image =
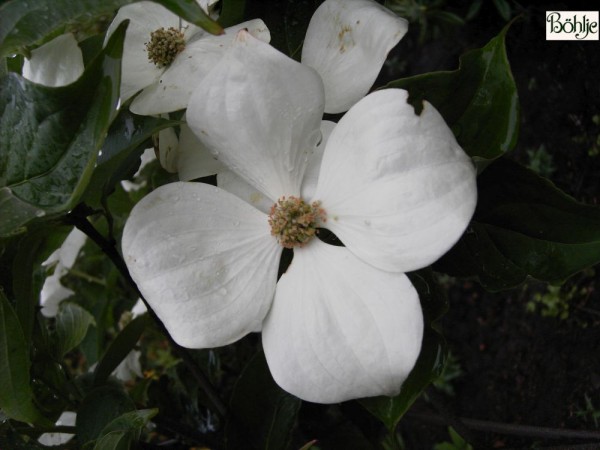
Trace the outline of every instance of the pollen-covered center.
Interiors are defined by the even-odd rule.
[[[184,50],[185,44],[184,34],[179,30],[173,27],[166,29],[166,30],[162,27],[151,33],[150,42],[145,43],[148,56],[148,59],[160,68],[168,66],[175,60],[176,56]]]
[[[283,196],[271,208],[269,219],[269,223],[271,227],[271,234],[276,237],[279,243],[286,248],[300,247],[306,244],[316,233],[317,228],[321,222],[326,222],[326,212],[320,207],[321,203],[317,200],[311,204],[306,203],[303,199],[292,196],[288,197]]]

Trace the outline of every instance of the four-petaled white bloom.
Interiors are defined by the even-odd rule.
[[[186,108],[192,90],[217,63],[240,29],[246,29],[254,36],[266,42],[270,40],[269,31],[263,21],[259,19],[248,21],[226,29],[222,36],[214,36],[191,24],[184,22],[176,15],[157,3],[146,1],[141,1],[120,8],[106,34],[106,41],[123,20],[130,19],[125,39],[122,62],[121,99],[124,102],[141,90],[130,106],[131,111],[138,114],[149,115],[169,112]],[[205,8],[215,1],[200,2]]]
[[[204,145],[228,167],[275,205],[284,196],[303,213],[293,216],[289,207],[273,209],[270,216],[228,191],[204,184],[180,182],[159,187],[135,206],[125,227],[122,244],[125,260],[136,283],[173,338],[184,347],[203,348],[227,345],[254,331],[262,331],[263,348],[274,379],[285,390],[305,400],[326,403],[377,395],[395,395],[415,363],[421,346],[423,323],[418,294],[404,273],[433,263],[457,241],[471,218],[476,202],[475,170],[438,112],[428,102],[419,116],[407,102],[407,92],[396,89],[379,90],[358,101],[335,126],[321,122],[326,100],[321,74],[290,59],[242,30],[219,64],[203,80],[193,94],[187,110],[188,124]],[[294,248],[293,260],[286,273],[276,282],[282,245],[297,239],[303,244]],[[310,237],[317,226],[330,229],[346,246],[337,248]],[[325,132],[319,148],[324,148],[318,176],[314,175],[313,155],[321,137],[322,125]],[[353,40],[344,40],[345,52]]]

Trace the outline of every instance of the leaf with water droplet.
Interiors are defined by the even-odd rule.
[[[101,146],[111,122],[114,118],[119,95],[120,61],[126,25],[122,25],[112,36],[104,49],[76,82],[68,86],[55,88],[38,85],[12,73],[0,80],[0,186],[5,188],[0,190],[0,236],[6,236],[16,232],[32,220],[68,211],[75,206],[88,183],[95,164],[97,152]]]

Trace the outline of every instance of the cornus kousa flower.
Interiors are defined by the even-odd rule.
[[[130,19],[124,43],[122,65],[121,100],[126,101],[142,89],[142,91],[133,101],[130,106],[131,111],[138,114],[149,115],[169,112],[185,108],[193,89],[198,83],[215,65],[240,29],[246,29],[254,36],[266,42],[270,41],[270,34],[262,19],[253,20],[225,29],[225,35],[214,36],[191,24],[184,22],[176,15],[157,3],[146,1],[142,1],[121,7],[107,31],[106,41],[122,21]],[[198,2],[206,9],[215,1]]]
[[[321,77],[325,88],[325,113],[338,113],[346,111],[367,93],[373,84],[389,52],[407,32],[408,26],[407,22],[372,0],[327,0],[316,10],[311,19],[302,48],[301,63],[315,69]],[[179,142],[172,129],[160,131],[160,160],[164,168],[171,172],[178,172],[180,180],[186,181],[214,174],[222,169],[197,140],[190,136],[189,130],[183,125]]]
[[[321,123],[325,99],[322,79],[313,69],[292,60],[242,30],[225,56],[194,92],[187,110],[188,124],[206,147],[243,180],[269,200],[271,207],[266,213],[224,189],[200,183],[178,182],[159,187],[136,205],[124,229],[122,244],[124,258],[137,285],[175,340],[184,347],[203,348],[227,345],[254,331],[262,331],[263,348],[273,377],[282,388],[307,401],[329,403],[360,397],[397,394],[419,355],[423,330],[422,314],[417,293],[404,273],[421,268],[435,261],[453,245],[467,226],[476,204],[475,170],[438,112],[426,102],[419,116],[407,102],[407,92],[394,88],[369,94],[352,107],[335,126]],[[293,248],[293,261],[277,283],[276,279],[282,248]],[[346,247],[331,246],[317,239],[320,227],[331,230]],[[318,177],[313,175],[313,157],[319,141],[323,152]]]

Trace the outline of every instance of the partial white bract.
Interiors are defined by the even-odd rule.
[[[225,30],[225,34],[218,36],[211,35],[200,28],[185,22],[160,4],[148,1],[142,1],[121,7],[107,31],[106,41],[123,20],[130,20],[125,38],[122,63],[121,100],[126,101],[140,91],[131,104],[130,110],[136,114],[150,115],[170,112],[186,108],[190,96],[194,88],[218,62],[235,37],[238,30],[245,29],[259,39],[269,42],[270,38],[269,31],[263,21],[259,19],[248,21]],[[151,41],[152,33],[161,29],[167,30],[172,29],[181,32],[184,42],[182,50],[166,65],[157,64],[149,59],[148,46]],[[208,5],[215,2],[208,1]]]
[[[78,229],[74,228],[65,240],[60,248],[53,252],[47,260],[43,264],[44,268],[54,265],[54,273],[46,278],[40,294],[40,302],[42,314],[47,317],[54,317],[57,315],[59,306],[62,301],[74,294],[72,290],[62,285],[60,280],[74,264],[77,257],[86,240],[86,235]]]
[[[302,51],[302,63],[314,68],[322,78],[325,89],[325,113],[338,113],[346,111],[367,93],[375,81],[389,52],[402,38],[408,30],[408,22],[372,0],[327,0],[315,11],[308,28]]]
[[[137,286],[178,343],[187,347],[202,348],[226,345],[253,331],[262,331],[264,352],[275,380],[285,390],[307,401],[330,403],[369,396],[397,394],[419,355],[423,331],[423,320],[417,293],[404,273],[427,266],[444,254],[462,236],[476,205],[475,169],[438,112],[427,102],[419,116],[407,102],[407,92],[396,89],[379,90],[358,101],[336,125],[321,122],[326,97],[321,76],[311,68],[290,59],[243,30],[217,66],[205,78],[191,97],[187,112],[188,125],[208,150],[263,197],[257,201],[237,182],[229,180],[235,194],[205,184],[180,182],[159,187],[135,206],[124,229],[122,245],[124,257]],[[346,247],[332,247],[306,233],[301,235],[303,245],[293,247],[294,259],[277,284],[276,279],[283,242],[291,242],[273,234],[287,210],[274,208],[270,215],[262,211],[265,201],[278,202],[283,197],[300,208],[316,208],[298,220],[334,231]]]
[[[74,434],[64,433],[44,433],[39,437],[38,442],[43,445],[48,446],[57,446],[65,444],[71,440],[74,436]],[[75,426],[76,422],[76,413],[71,411],[64,411],[56,422],[56,426]]]
[[[82,74],[84,70],[83,58],[82,53],[75,38],[71,32],[57,37],[36,49],[31,52],[31,57],[24,60],[22,71],[23,76],[33,82],[47,86],[54,87],[64,86],[72,83],[78,79]]]

